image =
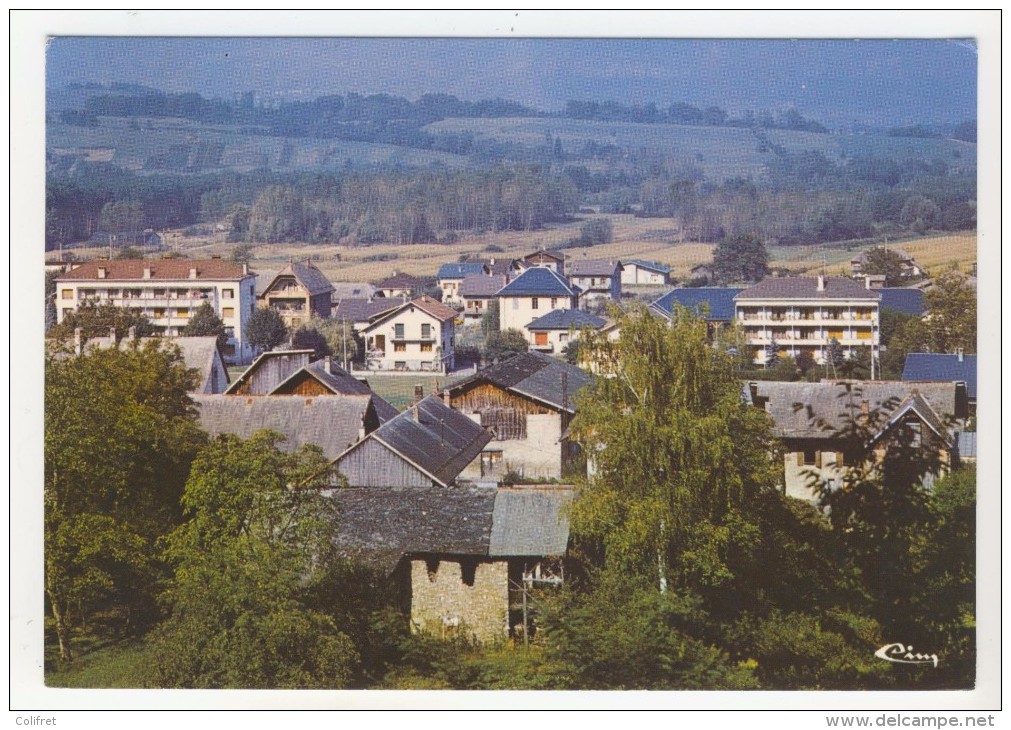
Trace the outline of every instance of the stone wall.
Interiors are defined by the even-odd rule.
[[[423,630],[439,637],[462,634],[483,642],[503,641],[508,635],[508,565],[507,561],[481,562],[476,559],[468,565],[474,569],[471,575],[467,564],[454,560],[435,560],[413,559],[410,565],[411,595],[411,622],[413,630]],[[472,584],[468,585],[464,578],[472,578]]]

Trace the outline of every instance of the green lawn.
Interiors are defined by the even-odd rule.
[[[147,646],[142,639],[108,642],[87,637],[79,637],[73,645],[76,656],[72,662],[59,661],[57,646],[50,644],[46,645],[45,684],[50,687],[85,688],[143,688],[149,686],[145,681],[150,663]]]
[[[402,409],[414,402],[414,387],[419,384],[423,387],[425,396],[431,395],[448,383],[452,384],[469,376],[472,372],[468,371],[463,374],[444,376],[428,373],[418,372],[415,377],[408,375],[387,375],[369,374],[365,376],[371,389],[381,397],[397,408]],[[360,377],[363,375],[356,372],[356,376]]]

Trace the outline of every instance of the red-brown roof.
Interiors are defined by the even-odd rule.
[[[451,319],[455,319],[458,315],[457,311],[426,295],[424,295],[411,301],[416,306],[420,309],[443,322]]]
[[[160,259],[154,260],[132,259],[130,260],[93,260],[85,262],[73,270],[59,277],[59,281],[70,280],[99,280],[99,268],[105,269],[104,280],[157,280],[161,281],[176,280],[191,280],[191,270],[196,268],[196,280],[241,279],[250,274],[244,273],[243,265],[220,259]],[[144,277],[145,269],[150,269],[150,277]]]

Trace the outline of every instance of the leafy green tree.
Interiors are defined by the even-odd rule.
[[[204,440],[196,424],[196,411],[187,393],[196,385],[195,372],[186,369],[176,348],[165,348],[155,341],[127,348],[95,350],[77,358],[51,352],[45,362],[45,587],[63,660],[73,659],[71,637],[84,615],[101,605],[113,604],[121,609],[123,632],[151,623],[156,616],[153,600],[154,584],[161,574],[155,542],[179,521],[179,500],[192,457]]]
[[[705,322],[686,310],[675,310],[670,326],[638,308],[620,318],[621,336],[615,341],[597,333],[584,332],[588,353],[603,375],[582,391],[572,431],[587,453],[593,454],[595,476],[585,485],[572,509],[573,527],[602,557],[604,564],[630,574],[654,576],[660,584],[719,583],[728,577],[726,555],[748,534],[739,532],[742,511],[761,493],[774,487],[778,477],[767,455],[774,450],[767,414],[742,404],[741,389],[728,355],[709,347]]]
[[[930,351],[950,353],[958,349],[968,353],[976,353],[977,313],[977,297],[976,290],[968,284],[965,276],[956,270],[950,270],[935,279],[933,287],[925,293],[925,303],[927,314],[925,321],[926,330]]]
[[[321,332],[312,326],[302,325],[292,334],[292,346],[296,349],[313,349],[312,359],[317,360],[332,354],[331,348],[327,339]]]
[[[723,283],[758,282],[768,274],[768,254],[760,237],[754,234],[747,233],[737,235],[720,242],[713,251],[713,268],[716,279]]]
[[[80,328],[85,339],[109,336],[111,330],[115,329],[117,340],[121,340],[129,335],[129,331],[132,327],[137,338],[155,335],[155,330],[149,319],[134,308],[118,307],[112,304],[94,304],[89,302],[83,304],[76,310],[68,312],[64,317],[63,321],[51,328],[49,335],[57,340],[70,341],[73,337],[76,329]]]
[[[167,557],[175,568],[175,577],[164,597],[172,614],[154,633],[155,678],[159,686],[210,688],[339,688],[348,685],[358,659],[351,639],[339,629],[332,616],[311,604],[313,586],[329,574],[328,568],[337,560],[332,538],[338,519],[335,502],[325,494],[327,463],[319,448],[304,446],[292,453],[281,452],[279,434],[263,431],[244,441],[230,435],[217,438],[195,458],[182,500],[188,520],[167,538]]]
[[[102,231],[115,234],[120,233],[134,232],[144,228],[144,214],[142,202],[134,201],[114,201],[105,204],[101,209],[100,220],[100,227]]]
[[[899,286],[903,278],[903,272],[902,257],[895,252],[883,247],[877,247],[866,251],[861,269],[861,274],[885,275],[885,286],[892,287]]]
[[[181,332],[182,336],[213,336],[217,338],[217,348],[222,351],[227,343],[228,337],[224,323],[215,313],[209,302],[205,301],[195,312]]]
[[[136,260],[143,259],[145,254],[130,245],[119,250],[115,255],[115,259],[120,260]]]
[[[350,363],[361,363],[364,351],[364,341],[360,334],[356,332],[351,323],[345,320],[330,318],[314,317],[310,321],[308,326],[320,333],[323,337],[330,354],[342,361],[346,360]]]
[[[240,244],[233,249],[231,256],[231,260],[236,263],[248,263],[254,259],[253,246],[250,244]]]
[[[289,332],[280,314],[271,307],[260,307],[247,320],[245,332],[247,341],[255,348],[265,351],[273,349],[289,338]]]
[[[528,351],[529,345],[523,333],[515,329],[508,329],[502,332],[493,332],[487,337],[483,352],[483,357],[485,361],[501,360]]]

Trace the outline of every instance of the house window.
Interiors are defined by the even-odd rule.
[[[513,299],[513,309],[518,311],[519,307],[519,299],[517,298],[518,299]]]
[[[406,370],[406,361],[395,361],[394,366],[395,370],[401,371]]]
[[[910,434],[910,447],[915,448],[920,448],[922,444],[921,424],[918,422],[911,422],[907,424]]]
[[[557,309],[558,298],[551,298],[551,308],[553,309]]]
[[[401,323],[402,324],[395,324],[394,331],[395,329],[394,336],[397,339],[403,339],[405,332],[405,325]]]
[[[564,343],[568,342],[568,333],[559,333],[559,341],[560,343]]]
[[[422,338],[431,338],[431,325],[426,323],[427,324],[422,324],[421,328],[421,332]]]
[[[406,344],[403,342],[394,342],[394,352],[406,352]]]
[[[536,309],[535,310],[539,308],[539,302],[538,298],[534,297],[531,301],[532,305],[532,309]]]
[[[234,307],[223,307],[222,310],[222,318],[230,318],[234,317]]]
[[[432,352],[433,347],[431,342],[425,342],[420,344],[420,348],[421,352]]]
[[[222,290],[222,299],[234,299],[234,289],[228,288]]]
[[[61,299],[68,300],[73,299],[73,289],[63,289],[61,293]]]
[[[535,344],[538,346],[544,346],[548,345],[548,334],[545,332],[535,332]]]
[[[798,465],[805,466],[811,466],[820,467],[821,463],[820,452],[816,449],[806,449],[803,451],[798,453]]]
[[[189,308],[178,308],[177,311],[177,317],[182,318],[189,318]]]

